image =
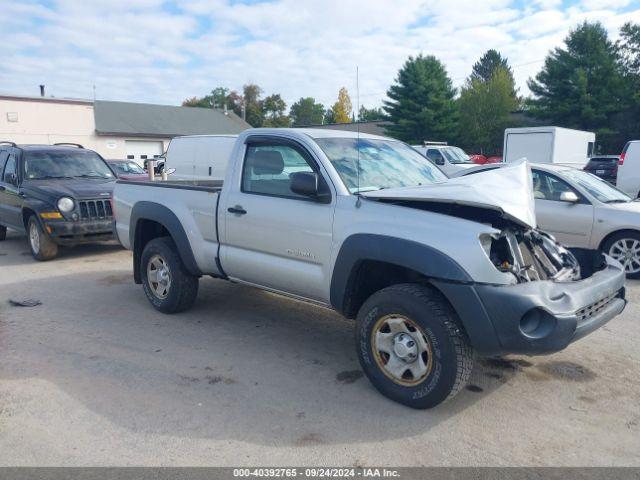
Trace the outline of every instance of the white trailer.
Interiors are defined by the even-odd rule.
[[[509,128],[505,130],[504,139],[503,158],[505,162],[514,162],[520,159],[525,158],[532,163],[544,163],[563,164],[578,167],[585,166],[593,152],[595,140],[595,133],[552,126],[544,127]]]
[[[165,169],[175,169],[170,178],[176,180],[216,180],[220,181],[224,179],[231,154],[238,135],[194,135],[173,138],[168,147],[166,157]]]

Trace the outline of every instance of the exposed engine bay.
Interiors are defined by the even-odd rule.
[[[583,278],[579,261],[572,252],[558,244],[551,236],[536,230],[525,230],[518,228],[506,228],[491,239],[488,246],[484,243],[489,239],[483,240],[483,245],[488,252],[489,258],[498,270],[511,273],[515,276],[518,283],[542,280],[551,280],[561,282],[575,281]]]

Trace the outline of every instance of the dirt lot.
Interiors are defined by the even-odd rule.
[[[131,254],[113,245],[86,246],[62,250],[60,259],[45,264],[32,261],[25,238],[13,235],[0,245],[0,465],[357,465],[640,465],[640,348],[640,283],[629,284],[631,302],[623,315],[562,353],[547,357],[512,357],[500,360],[478,360],[470,388],[451,401],[431,411],[414,411],[383,398],[362,376],[353,348],[352,323],[329,311],[252,289],[210,279],[202,280],[199,298],[193,311],[175,316],[160,315],[149,306],[140,287],[131,282]],[[43,305],[31,308],[12,307],[8,298],[36,297]]]

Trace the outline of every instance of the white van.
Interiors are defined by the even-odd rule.
[[[445,142],[424,142],[424,145],[412,145],[413,148],[439,167],[446,175],[451,176],[461,171],[476,165],[462,149],[454,146],[450,146]]]
[[[555,164],[566,165],[581,168],[585,166],[592,155],[595,142],[595,133],[552,126],[539,127],[511,128],[505,129],[503,149],[503,161],[508,163],[517,161],[525,157],[531,163]]]
[[[640,196],[640,140],[634,140],[626,143],[621,154],[618,162],[617,179],[616,185],[618,189],[622,190],[633,198]]]
[[[236,140],[238,135],[194,135],[173,138],[168,147],[166,155],[165,170],[175,169],[171,175],[171,179],[178,180],[223,180],[225,176],[227,167]]]

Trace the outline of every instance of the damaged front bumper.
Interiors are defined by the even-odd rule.
[[[111,219],[103,220],[81,221],[55,221],[45,222],[45,227],[49,235],[56,244],[63,245],[70,245],[100,241],[105,241],[114,239],[113,228],[113,223]]]
[[[597,329],[622,312],[626,304],[624,287],[625,273],[621,266],[609,257],[605,257],[605,262],[600,269],[582,280],[563,282],[548,280],[535,281],[501,286],[481,284],[459,284],[440,281],[433,282],[447,297],[458,313],[474,348],[482,355],[493,355],[510,353],[535,355],[556,352]],[[578,257],[585,272],[596,262],[596,255],[602,260],[602,253],[588,250],[589,256],[584,252]]]

